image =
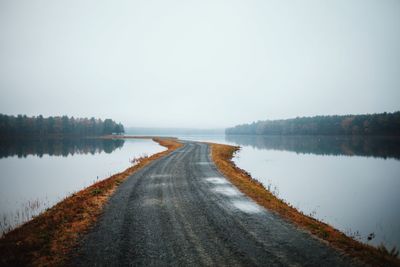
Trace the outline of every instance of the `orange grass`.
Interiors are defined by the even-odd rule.
[[[278,214],[282,217],[319,238],[326,241],[332,246],[342,252],[353,257],[356,260],[375,266],[400,266],[400,260],[396,257],[391,256],[387,253],[372,246],[361,243],[347,236],[338,230],[327,224],[319,221],[300,212],[296,209],[276,197],[264,187],[261,183],[254,179],[245,171],[237,167],[232,161],[233,155],[241,148],[233,146],[209,143],[211,147],[212,158],[220,172],[224,175],[241,191],[250,197],[260,205]]]
[[[33,219],[3,236],[0,240],[0,266],[60,266],[64,264],[68,254],[77,243],[78,239],[83,235],[96,220],[100,214],[104,205],[119,185],[128,177],[151,162],[170,153],[172,151],[183,145],[174,139],[157,138],[152,139],[168,149],[167,150],[148,157],[141,157],[137,164],[120,173],[113,175],[106,179],[96,183],[68,197],[51,208]]]

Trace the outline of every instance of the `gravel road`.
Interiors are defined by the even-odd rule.
[[[70,264],[74,266],[352,266],[351,261],[323,243],[255,203],[236,189],[231,183],[222,176],[211,161],[207,144],[187,141],[183,147],[160,159],[155,161],[130,177],[119,187],[106,206],[103,214],[93,228],[81,241]]]

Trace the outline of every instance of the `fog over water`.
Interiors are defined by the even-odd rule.
[[[282,1],[112,1],[77,0],[70,1],[2,0],[0,4],[0,113],[36,115],[61,115],[112,118],[127,126],[146,127],[178,127],[221,128],[256,120],[327,114],[368,113],[400,110],[400,2],[396,0]]]

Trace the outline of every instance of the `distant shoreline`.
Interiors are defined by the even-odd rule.
[[[390,113],[369,114],[353,115],[335,115],[327,116],[299,117],[290,119],[274,120],[267,120],[244,124],[225,129],[227,135],[255,134],[253,135],[346,135],[351,136],[355,135],[366,136],[400,136],[400,111]]]

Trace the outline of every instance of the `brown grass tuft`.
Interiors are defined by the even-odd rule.
[[[232,161],[233,156],[241,147],[209,143],[211,147],[212,158],[220,172],[223,174],[241,191],[250,197],[260,205],[278,214],[282,217],[319,238],[326,241],[335,248],[347,254],[364,263],[374,266],[400,266],[400,260],[394,255],[397,253],[384,253],[382,249],[379,249],[372,246],[361,243],[347,236],[338,230],[327,224],[319,221],[300,212],[275,196],[264,187],[261,183],[254,179],[245,171],[237,167]]]
[[[168,149],[152,156],[140,158],[135,165],[122,172],[94,184],[68,197],[51,208],[33,219],[3,236],[0,240],[0,266],[60,266],[64,264],[67,256],[71,249],[76,245],[78,240],[89,228],[96,220],[101,213],[102,208],[118,186],[128,177],[151,162],[170,153],[172,151],[183,145],[174,139],[154,138],[155,141]]]

